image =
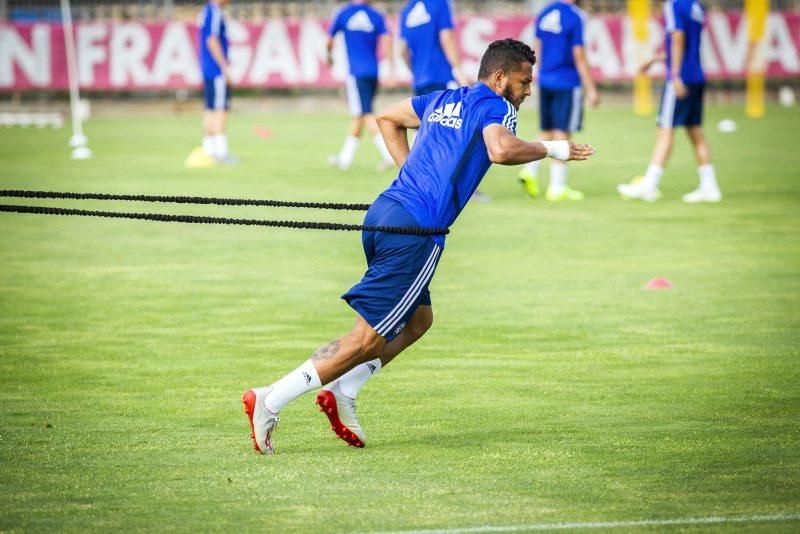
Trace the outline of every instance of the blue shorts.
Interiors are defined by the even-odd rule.
[[[576,132],[582,128],[583,106],[583,91],[581,87],[565,89],[552,89],[540,88],[540,127],[541,131],[558,130],[565,132]]]
[[[682,99],[677,99],[672,81],[666,81],[662,92],[660,109],[656,124],[660,127],[697,126],[702,125],[703,113],[703,99],[705,84],[686,84],[688,95]]]
[[[437,91],[442,91],[448,89],[452,89],[457,88],[457,84],[454,80],[449,82],[428,84],[414,88],[415,96],[423,96],[431,93]]]
[[[367,261],[368,268],[361,281],[341,297],[379,334],[390,341],[400,333],[416,310],[419,305],[431,305],[430,293],[428,286],[434,274],[442,249],[428,236],[406,235],[365,231],[362,235],[362,242]],[[400,203],[380,195],[369,209],[364,220],[365,225],[401,226],[420,227],[417,222]]]
[[[349,108],[352,116],[356,117],[373,113],[373,101],[377,90],[378,84],[377,78],[365,77],[356,77],[349,75],[346,80],[346,86]]]
[[[225,110],[229,109],[229,89],[224,76],[220,75],[213,78],[208,78],[204,79],[205,110]]]

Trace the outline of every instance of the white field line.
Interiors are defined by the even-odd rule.
[[[800,521],[800,513],[790,513],[786,514],[737,516],[717,516],[690,518],[658,519],[600,522],[541,523],[535,524],[499,526],[485,526],[454,528],[423,530],[384,531],[373,534],[460,534],[510,532],[585,529],[627,528],[646,526],[669,526],[761,522]]]

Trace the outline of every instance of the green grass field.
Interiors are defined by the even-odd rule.
[[[84,530],[322,532],[460,528],[719,517],[772,516],[718,524],[638,525],[627,530],[800,531],[800,157],[795,140],[800,110],[772,107],[765,121],[747,121],[739,107],[711,107],[707,113],[708,130],[725,199],[718,205],[685,206],[679,196],[695,187],[697,176],[688,145],[682,134],[662,184],[665,199],[653,205],[620,201],[613,186],[645,170],[654,137],[652,119],[634,117],[627,108],[610,106],[590,113],[582,138],[599,150],[593,161],[571,166],[570,183],[588,194],[583,204],[553,204],[523,197],[512,168],[493,168],[482,187],[495,201],[469,205],[455,225],[431,288],[436,319],[429,335],[374,378],[359,395],[359,413],[368,435],[368,448],[356,451],[335,438],[309,394],[284,409],[273,458],[254,454],[240,400],[243,389],[275,380],[353,325],[354,313],[338,298],[365,269],[359,234],[9,214],[0,217],[0,531]],[[325,156],[337,150],[347,122],[344,114],[236,114],[231,117],[231,146],[243,162],[238,166],[188,172],[181,165],[198,136],[196,115],[98,117],[86,126],[96,158],[82,163],[68,160],[67,131],[0,129],[0,189],[174,194],[369,203],[394,177],[372,171],[378,153],[365,139],[353,169],[344,174],[326,167]],[[29,204],[173,213],[360,222],[361,214],[262,209],[0,199],[0,203]],[[657,275],[673,280],[674,290],[644,291],[641,285]],[[712,126],[726,116],[738,121],[739,132],[720,135]],[[537,118],[530,112],[520,114],[520,133],[533,136]],[[268,141],[252,134],[258,124],[273,130]]]

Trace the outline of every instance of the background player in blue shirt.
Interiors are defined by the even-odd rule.
[[[658,119],[658,134],[651,161],[643,178],[639,177],[629,184],[620,184],[617,189],[625,199],[638,199],[652,202],[660,197],[658,186],[672,148],[675,127],[684,126],[692,143],[697,161],[700,183],[699,188],[683,196],[683,200],[688,203],[709,202],[719,202],[721,197],[710,155],[710,150],[702,128],[705,77],[700,59],[701,38],[705,20],[705,7],[697,0],[668,0],[664,4],[666,67],[666,75]],[[645,71],[660,57],[644,65]]]
[[[415,95],[423,95],[434,91],[466,85],[468,81],[461,69],[459,50],[455,39],[453,10],[450,0],[409,0],[399,14],[399,43],[401,54],[411,69],[413,79],[412,83]]]
[[[584,27],[585,13],[576,6],[574,0],[558,0],[545,7],[537,16],[535,28],[534,48],[539,58],[540,120],[541,125],[540,140],[569,139],[573,133],[579,131],[582,126],[584,95],[592,107],[599,105],[599,96],[586,59],[584,47]],[[571,189],[567,184],[567,167],[564,162],[553,161],[550,168],[550,178],[546,198],[552,201],[581,200],[585,197],[582,192]],[[537,179],[538,161],[526,165],[519,173],[519,177],[529,195],[535,198],[540,194]]]
[[[340,32],[344,34],[344,39],[349,66],[349,73],[346,79],[347,98],[352,118],[349,131],[339,155],[329,157],[329,162],[345,171],[351,165],[358,146],[361,133],[365,124],[372,135],[374,143],[381,154],[382,160],[378,167],[380,171],[394,166],[394,162],[386,147],[373,117],[373,101],[378,85],[378,46],[380,41],[384,56],[390,60],[390,73],[393,72],[393,61],[392,38],[386,27],[384,15],[370,5],[372,0],[353,0],[335,12],[328,30],[329,38],[327,43],[328,63],[333,66],[334,37]]]
[[[535,52],[526,44],[510,39],[491,43],[480,63],[479,82],[469,87],[436,92],[406,100],[387,108],[377,120],[392,156],[401,168],[395,182],[374,201],[365,218],[364,225],[446,228],[454,222],[492,163],[516,165],[550,156],[562,160],[588,158],[594,151],[589,145],[575,145],[568,141],[526,142],[515,137],[517,108],[530,93]],[[362,280],[342,296],[358,314],[353,330],[317,350],[310,359],[272,385],[248,390],[242,398],[252,429],[252,437],[257,452],[272,453],[271,436],[282,407],[303,394],[326,384],[315,400],[328,417],[337,436],[354,446],[363,447],[366,439],[355,413],[355,396],[366,381],[431,328],[433,316],[429,286],[445,243],[444,235],[405,235],[367,230],[361,235],[368,266]],[[409,146],[407,129],[420,129],[412,150]]]
[[[418,96],[445,89],[468,85],[469,81],[461,69],[459,49],[456,42],[454,14],[451,0],[409,0],[399,14],[399,44],[402,56],[411,69],[413,79],[412,83],[414,94]],[[485,202],[492,200],[489,195],[476,190],[472,198],[478,201]]]
[[[204,152],[220,163],[233,163],[237,160],[228,153],[228,143],[225,131],[227,111],[230,105],[230,78],[228,56],[228,39],[223,7],[228,4],[228,0],[210,0],[204,7],[198,18],[198,35],[199,57],[204,83],[205,110],[203,119],[204,133],[202,144]]]

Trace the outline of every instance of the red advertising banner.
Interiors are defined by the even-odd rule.
[[[102,90],[174,89],[199,87],[201,80],[197,58],[196,28],[190,23],[99,22],[78,24],[75,29],[80,84],[83,89]],[[337,44],[335,68],[329,69],[325,63],[326,21],[321,19],[275,19],[258,24],[229,21],[230,52],[233,83],[240,87],[336,87],[346,76],[343,44]],[[62,25],[47,23],[18,24],[0,23],[0,91],[39,89],[65,89],[68,85]],[[656,19],[651,21],[650,41],[645,50],[634,40],[628,18],[622,15],[589,17],[585,29],[585,43],[589,62],[599,81],[630,80],[642,58],[651,55],[662,47],[664,26]],[[738,12],[712,12],[708,14],[702,53],[705,70],[710,79],[741,78],[744,74],[748,50],[746,19]],[[513,37],[530,42],[532,34],[532,19],[523,17],[470,16],[460,19],[457,33],[465,72],[476,75],[480,57],[490,42],[498,38]],[[763,53],[768,77],[800,77],[800,12],[772,12],[768,18]],[[411,75],[398,58],[396,79],[406,83]],[[390,62],[384,59],[381,64],[382,77],[388,72]]]

